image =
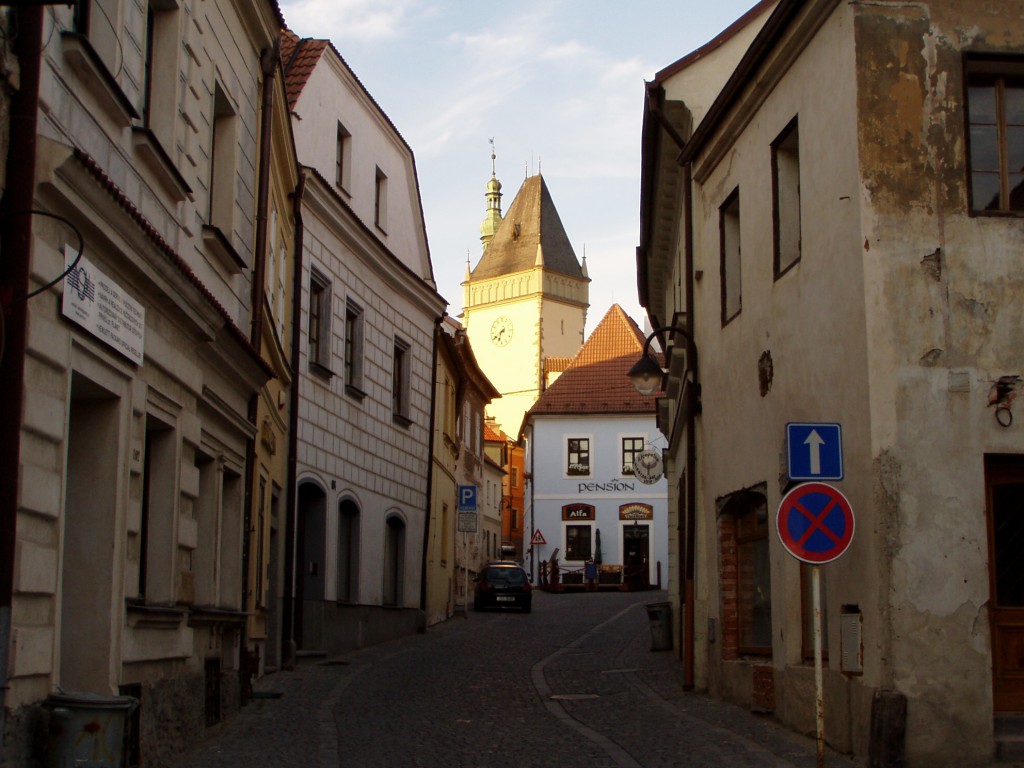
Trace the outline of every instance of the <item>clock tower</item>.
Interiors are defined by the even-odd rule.
[[[489,404],[488,410],[506,434],[517,436],[523,416],[543,391],[546,358],[574,356],[582,345],[589,300],[589,281],[585,261],[578,261],[541,174],[526,178],[504,218],[501,211],[501,184],[493,173],[486,191],[487,211],[481,227],[482,257],[473,269],[467,261],[463,290],[463,321],[480,367],[503,396]]]

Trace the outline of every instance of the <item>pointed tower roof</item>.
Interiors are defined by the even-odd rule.
[[[589,414],[615,414],[656,413],[656,398],[639,395],[626,374],[636,362],[644,347],[645,337],[637,325],[617,303],[609,310],[561,375],[543,393],[528,413],[525,420],[538,415]]]
[[[531,269],[542,264],[547,270],[583,279],[584,275],[542,176],[538,174],[526,179],[478,264],[471,274],[472,280],[486,279]]]

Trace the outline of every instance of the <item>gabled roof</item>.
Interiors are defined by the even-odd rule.
[[[485,421],[484,426],[484,442],[506,442],[506,438],[503,432],[497,429],[489,423]]]
[[[305,38],[301,39],[289,29],[283,29],[280,37],[281,58],[285,76],[285,80],[289,109],[293,109],[319,59],[328,45],[328,41]]]
[[[524,422],[538,415],[592,414],[654,414],[656,410],[656,397],[639,395],[626,375],[638,359],[645,345],[645,337],[637,325],[617,303],[609,310],[574,357],[565,371],[543,393],[526,415]]]
[[[653,83],[660,84],[699,60],[721,47],[738,34],[754,20],[761,16],[775,4],[778,0],[761,0],[713,39],[655,74]]]
[[[481,280],[533,269],[540,253],[543,265],[547,270],[583,279],[584,275],[542,176],[538,174],[526,179],[478,264],[471,272],[470,280]]]
[[[383,119],[410,152],[411,148],[395,125],[367,89],[338,50],[330,40],[309,38],[299,38],[291,29],[283,28],[280,37],[281,60],[285,75],[285,81],[290,110],[294,108],[319,60],[328,48],[333,53]]]

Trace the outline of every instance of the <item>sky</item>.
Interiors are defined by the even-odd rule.
[[[485,215],[485,186],[492,173],[492,139],[497,177],[502,184],[502,210],[507,212],[525,177],[541,171],[578,259],[585,257],[591,281],[587,336],[615,302],[643,327],[646,317],[637,298],[635,252],[639,239],[641,137],[644,84],[659,71],[710,40],[755,4],[756,0],[526,0],[506,3],[460,0],[278,0],[287,24],[300,37],[329,38],[414,152],[435,280],[452,316],[460,316],[467,258],[474,267],[482,254],[479,227]]]

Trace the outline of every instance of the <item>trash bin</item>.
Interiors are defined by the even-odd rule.
[[[651,651],[672,650],[673,644],[671,617],[671,608],[669,602],[659,602],[657,603],[649,603],[646,607],[650,624],[651,638]]]
[[[87,692],[51,693],[43,706],[50,711],[49,737],[47,743],[47,768],[119,768],[123,765],[124,737],[127,718],[138,704],[138,700],[130,696],[111,696]]]

